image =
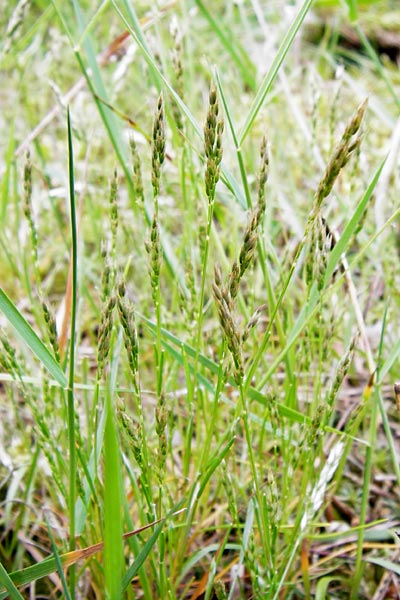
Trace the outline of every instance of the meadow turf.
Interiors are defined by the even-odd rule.
[[[170,2],[22,0],[7,4],[2,13],[0,145],[0,598],[134,599],[395,599],[400,588],[399,547],[400,278],[399,182],[400,112],[400,9],[396,0],[358,2],[177,0]]]

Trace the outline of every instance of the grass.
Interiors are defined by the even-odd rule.
[[[212,599],[390,598],[398,586],[398,495],[400,482],[398,434],[399,288],[398,174],[396,170],[399,77],[396,68],[371,43],[363,23],[392,3],[333,5],[328,17],[311,3],[207,2],[131,3],[120,0],[99,3],[38,1],[9,6],[2,17],[7,35],[1,53],[3,88],[1,213],[0,362],[1,400],[0,439],[0,598],[127,598]],[[339,26],[352,22],[361,48],[341,48]],[[307,41],[309,23],[322,18],[326,33],[318,43]]]

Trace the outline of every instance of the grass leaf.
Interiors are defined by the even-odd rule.
[[[106,384],[106,419],[104,439],[104,465],[105,471],[104,480],[104,562],[106,597],[112,600],[118,600],[121,596],[121,581],[123,570],[123,556],[122,533],[123,529],[122,516],[122,470],[119,439],[115,415],[115,406],[113,400],[116,396],[115,391],[115,384],[118,364],[119,352],[123,335],[119,335],[119,343],[114,353],[111,368],[111,373]]]
[[[285,58],[294,41],[295,37],[299,30],[311,6],[313,0],[305,0],[301,8],[281,43],[281,44],[269,70],[265,76],[253,101],[244,123],[239,138],[240,145],[242,145],[250,130],[262,106],[266,96],[270,90],[274,81]]]
[[[9,576],[2,563],[0,563],[0,582],[7,591],[6,595],[1,594],[0,597],[4,599],[8,595],[14,600],[23,600],[23,597],[15,586],[12,580]]]
[[[207,20],[212,29],[220,40],[222,44],[231,56],[234,62],[238,67],[244,82],[254,91],[256,83],[255,78],[255,67],[250,58],[245,50],[240,44],[238,39],[234,39],[226,33],[218,20],[214,17],[201,0],[195,0],[195,2],[198,7]]]
[[[61,387],[67,388],[67,380],[65,375],[60,366],[53,356],[20,312],[1,287],[0,290],[0,309],[11,324],[22,338],[30,349]]]

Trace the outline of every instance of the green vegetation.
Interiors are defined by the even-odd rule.
[[[0,598],[134,599],[390,599],[399,585],[398,547],[399,439],[400,384],[396,384],[400,350],[399,207],[400,78],[394,57],[400,21],[398,2],[287,2],[177,0],[172,2],[21,0],[3,10],[1,149],[0,227]],[[388,56],[378,40],[387,40],[393,34]],[[373,13],[379,35],[370,30]],[[391,31],[384,17],[393,14]]]

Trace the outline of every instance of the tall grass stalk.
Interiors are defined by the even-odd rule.
[[[198,308],[198,318],[196,343],[197,357],[201,350],[201,345],[206,277],[207,276],[210,239],[214,209],[216,186],[220,177],[220,165],[222,158],[222,135],[224,127],[224,122],[220,112],[217,90],[214,84],[211,84],[209,94],[209,103],[208,110],[204,127],[204,148],[206,159],[206,166],[204,175],[205,191],[207,202],[207,212],[201,270],[200,290]],[[197,372],[197,359],[196,357],[194,373],[196,382]]]
[[[78,284],[78,268],[77,264],[78,258],[77,230],[76,215],[75,188],[74,163],[72,133],[70,113],[68,108],[67,116],[68,138],[68,158],[70,213],[71,237],[72,288],[71,322],[70,327],[69,364],[68,386],[67,391],[68,421],[69,453],[69,515],[70,523],[69,534],[70,538],[69,543],[69,547],[71,551],[75,550],[76,544],[75,536],[76,534],[76,522],[75,518],[76,498],[77,461],[76,448],[75,420],[74,391],[75,361],[76,327],[77,304]],[[70,573],[70,587],[71,597],[75,598],[75,569],[72,565]]]
[[[104,442],[104,464],[105,472],[104,495],[104,564],[106,597],[110,600],[120,598],[122,594],[121,584],[124,564],[122,538],[123,529],[122,512],[122,467],[120,457],[120,448],[116,417],[115,400],[116,391],[115,387],[118,367],[119,351],[122,341],[122,335],[116,346],[111,366],[111,372],[107,378],[105,391],[106,397],[105,402],[106,420]]]

